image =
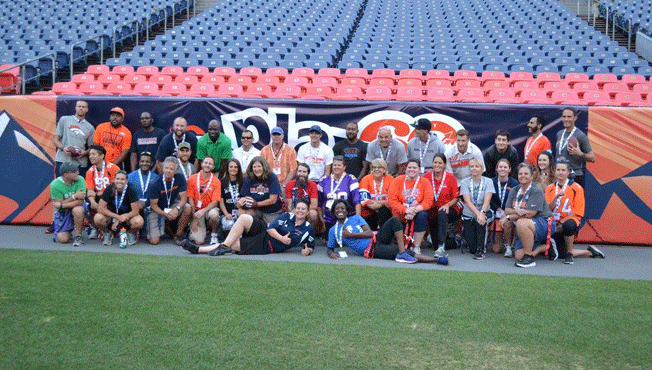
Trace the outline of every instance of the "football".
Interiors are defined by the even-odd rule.
[[[568,146],[571,147],[579,147],[579,143],[577,138],[575,136],[571,136],[568,142]]]
[[[68,154],[69,154],[71,158],[77,158],[81,156],[82,154],[82,149],[76,146],[69,146],[64,149]]]

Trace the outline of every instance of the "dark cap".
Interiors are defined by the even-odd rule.
[[[69,162],[65,162],[60,166],[59,173],[60,171],[60,175],[64,175],[65,173],[72,172],[76,172],[79,170],[78,165]]]
[[[184,141],[179,144],[178,147],[179,150],[185,148],[185,149],[192,150],[190,143]]]
[[[318,134],[322,134],[322,130],[320,126],[318,125],[312,125],[309,132],[313,132],[314,131],[320,133]]]
[[[423,130],[430,131],[432,127],[431,124],[430,120],[429,120],[425,118],[421,118],[411,125],[411,126],[417,129]]]

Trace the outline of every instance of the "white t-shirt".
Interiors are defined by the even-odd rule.
[[[456,177],[458,184],[461,184],[462,180],[471,176],[469,168],[469,161],[474,158],[478,159],[483,166],[485,166],[483,154],[479,148],[473,143],[469,142],[468,147],[465,153],[460,153],[458,149],[457,145],[447,148],[445,155],[447,159],[447,171],[452,172]]]
[[[251,160],[255,157],[260,155],[260,150],[252,146],[248,152],[244,151],[243,147],[236,148],[233,152],[233,158],[237,159],[240,163],[243,171],[245,173]]]
[[[334,155],[332,149],[321,141],[319,147],[314,149],[309,141],[300,147],[297,153],[297,161],[300,163],[306,163],[310,168],[309,180],[319,182],[324,177],[325,167],[332,164]]]
[[[382,148],[378,139],[377,139],[368,144],[367,150],[366,161],[371,162],[375,159],[380,158],[385,160],[387,164],[388,170],[387,172],[393,176],[398,176],[399,165],[406,163],[408,159],[405,146],[402,142],[396,139],[392,139],[390,146],[387,148]]]

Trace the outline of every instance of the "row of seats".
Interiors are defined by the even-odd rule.
[[[618,1],[601,1],[598,5],[598,11],[601,16],[605,18],[609,17],[609,21],[614,23],[627,34],[631,31],[631,35],[635,35],[639,31],[651,37],[652,37],[652,0],[630,0],[624,1],[620,0]]]

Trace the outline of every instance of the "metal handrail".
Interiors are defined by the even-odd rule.
[[[0,70],[0,73],[12,70],[16,68],[21,68],[21,82],[16,83],[2,88],[2,90],[12,87],[16,86],[21,85],[21,91],[24,95],[26,83],[25,74],[25,66],[30,63],[36,61],[43,59],[51,55],[52,65],[52,82],[54,85],[56,78],[56,55],[54,52],[50,52],[22,62],[23,63],[13,65],[10,67]],[[37,75],[29,79],[30,80],[40,78],[41,74],[37,74]]]
[[[74,47],[83,43],[85,43],[94,39],[99,38],[100,42],[100,64],[103,64],[103,52],[104,54],[103,34],[99,35],[95,35],[85,40],[77,42],[78,43],[71,44],[70,55],[70,77],[72,78],[74,71],[73,64],[74,66]],[[85,52],[80,58],[93,54],[93,53],[89,52]]]
[[[138,18],[134,18],[134,19],[127,21],[122,24],[113,27],[112,34],[112,54],[114,59],[116,56],[116,43],[117,45],[116,31],[118,27],[122,27],[131,25],[136,22],[136,33],[135,31],[136,39],[136,44],[138,44],[138,35],[140,31],[140,23]],[[129,34],[129,36],[131,35],[133,34]]]

